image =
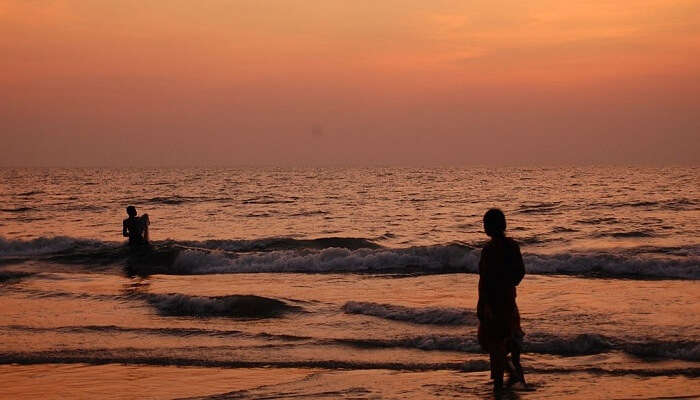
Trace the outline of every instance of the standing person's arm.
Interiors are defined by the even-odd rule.
[[[125,219],[123,222],[123,235],[124,237],[128,237],[128,233],[127,222]]]
[[[148,214],[143,214],[141,218],[141,221],[143,229],[143,237],[146,242],[150,242],[149,234],[149,230],[148,226],[150,225],[150,222]]]
[[[484,247],[481,252],[479,264],[479,274],[478,293],[477,316],[480,321],[491,318],[492,312],[490,307],[487,302],[488,296],[486,292],[485,272],[488,267],[487,254],[486,246]]]
[[[519,245],[514,241],[514,251],[513,280],[513,286],[517,286],[522,280],[525,274],[524,262],[522,256]]]

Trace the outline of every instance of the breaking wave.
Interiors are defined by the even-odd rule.
[[[683,342],[631,341],[609,338],[596,334],[584,334],[568,337],[562,337],[546,334],[533,334],[526,336],[523,345],[523,352],[528,353],[543,354],[563,356],[578,356],[600,354],[612,351],[620,351],[630,355],[645,358],[674,359],[690,361],[700,361],[700,343],[691,341]],[[391,347],[412,348],[430,351],[454,351],[468,353],[480,353],[482,350],[475,337],[444,335],[425,335],[421,336],[393,339],[335,339],[334,341],[347,345],[361,347],[387,348]]]
[[[330,248],[319,251],[275,251],[263,253],[240,254],[234,257],[220,252],[185,251],[180,253],[175,262],[174,270],[180,273],[200,274],[213,273],[264,272],[316,272],[423,273],[478,272],[479,252],[467,246],[452,244],[440,246],[415,247],[400,249],[361,249],[355,250]],[[615,252],[599,251],[546,254],[524,254],[527,274],[565,274],[569,275],[679,279],[700,279],[700,256],[695,249],[689,249],[687,256],[676,256],[659,251],[665,256],[638,253],[633,251]]]
[[[368,302],[361,302],[349,301],[342,308],[344,312],[351,314],[359,314],[373,316],[393,320],[404,321],[419,324],[450,325],[475,325],[478,321],[473,311],[455,308],[440,308],[436,307],[414,308],[388,304],[383,304]]]
[[[688,248],[688,255],[679,257],[671,254],[674,249],[660,249],[659,252],[667,257],[655,256],[650,256],[647,249],[632,249],[618,252],[598,251],[583,252],[579,251],[574,252],[549,254],[525,254],[524,258],[527,272],[537,274],[566,274],[623,277],[667,278],[680,279],[700,279],[700,255],[697,247]]]
[[[26,241],[20,240],[8,240],[0,237],[0,257],[30,256],[56,253],[76,249],[77,247],[96,246],[101,244],[97,241],[78,239],[62,236],[46,238],[43,237]]]
[[[41,238],[25,241],[0,239],[0,261],[14,258],[23,259],[37,257],[50,262],[91,265],[126,264],[135,266],[150,274],[195,274],[281,272],[316,273],[375,273],[428,274],[461,272],[478,273],[479,250],[461,243],[400,248],[383,248],[369,239],[333,237],[314,239],[270,238],[251,240],[155,241],[150,252],[132,253],[124,244],[66,237]],[[549,254],[523,253],[527,274],[559,274],[604,277],[617,277],[651,279],[700,279],[700,245],[690,245],[679,247],[658,247],[648,246],[600,250],[576,250]]]
[[[243,318],[263,318],[276,317],[288,312],[301,311],[300,307],[290,305],[280,300],[252,295],[233,295],[212,297],[198,296],[189,296],[181,294],[147,294],[146,299],[161,315],[172,316],[213,317],[219,316]]]
[[[402,249],[359,249],[355,250],[333,247],[315,251],[275,251],[260,253],[241,254],[231,257],[221,252],[183,251],[175,261],[174,269],[180,273],[204,274],[211,273],[274,272],[306,272],[310,273],[329,272],[341,272],[386,273],[390,272],[413,273],[427,273],[458,272],[468,265],[470,272],[474,272],[478,255],[469,248],[461,245],[414,247]]]
[[[525,352],[568,356],[598,354],[613,351],[620,351],[637,357],[648,358],[677,359],[691,361],[700,361],[700,343],[692,341],[662,342],[654,340],[648,341],[627,341],[619,339],[611,338],[596,334],[581,334],[574,337],[560,337],[543,334],[535,334],[525,340],[524,345]]]

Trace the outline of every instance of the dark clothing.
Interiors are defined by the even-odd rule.
[[[149,223],[147,215],[140,217],[129,217],[123,221],[123,236],[128,236],[129,240],[129,245],[140,245],[147,244],[148,242],[147,232]]]
[[[479,265],[479,297],[477,307],[477,315],[479,319],[478,340],[483,349],[491,354],[492,376],[503,375],[505,356],[520,340],[524,334],[520,326],[520,318],[516,302],[516,287],[524,277],[525,271],[521,253],[518,244],[512,239],[504,237],[495,237],[485,245],[482,250]]]

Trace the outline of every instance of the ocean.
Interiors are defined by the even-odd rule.
[[[525,333],[522,363],[531,388],[507,391],[504,398],[557,399],[700,398],[700,170],[696,167],[599,167],[505,168],[236,168],[66,169],[54,168],[0,169],[0,370],[5,380],[0,398],[209,399],[246,398],[381,399],[492,398],[487,358],[476,342],[477,263],[485,241],[481,217],[488,208],[499,207],[507,214],[507,233],[520,243],[527,271],[517,297]],[[151,251],[129,251],[121,232],[127,204],[150,216]]]

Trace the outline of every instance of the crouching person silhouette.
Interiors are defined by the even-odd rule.
[[[505,236],[506,224],[505,216],[500,209],[489,209],[483,219],[485,232],[491,240],[483,247],[479,264],[479,276],[477,314],[479,320],[478,339],[481,347],[490,354],[490,369],[495,391],[503,387],[504,370],[508,370],[510,377],[507,384],[511,385],[519,381],[526,385],[520,361],[520,355],[524,333],[521,328],[519,312],[516,303],[516,287],[524,277],[525,271],[519,246],[516,241]],[[510,352],[511,360],[507,357]]]

